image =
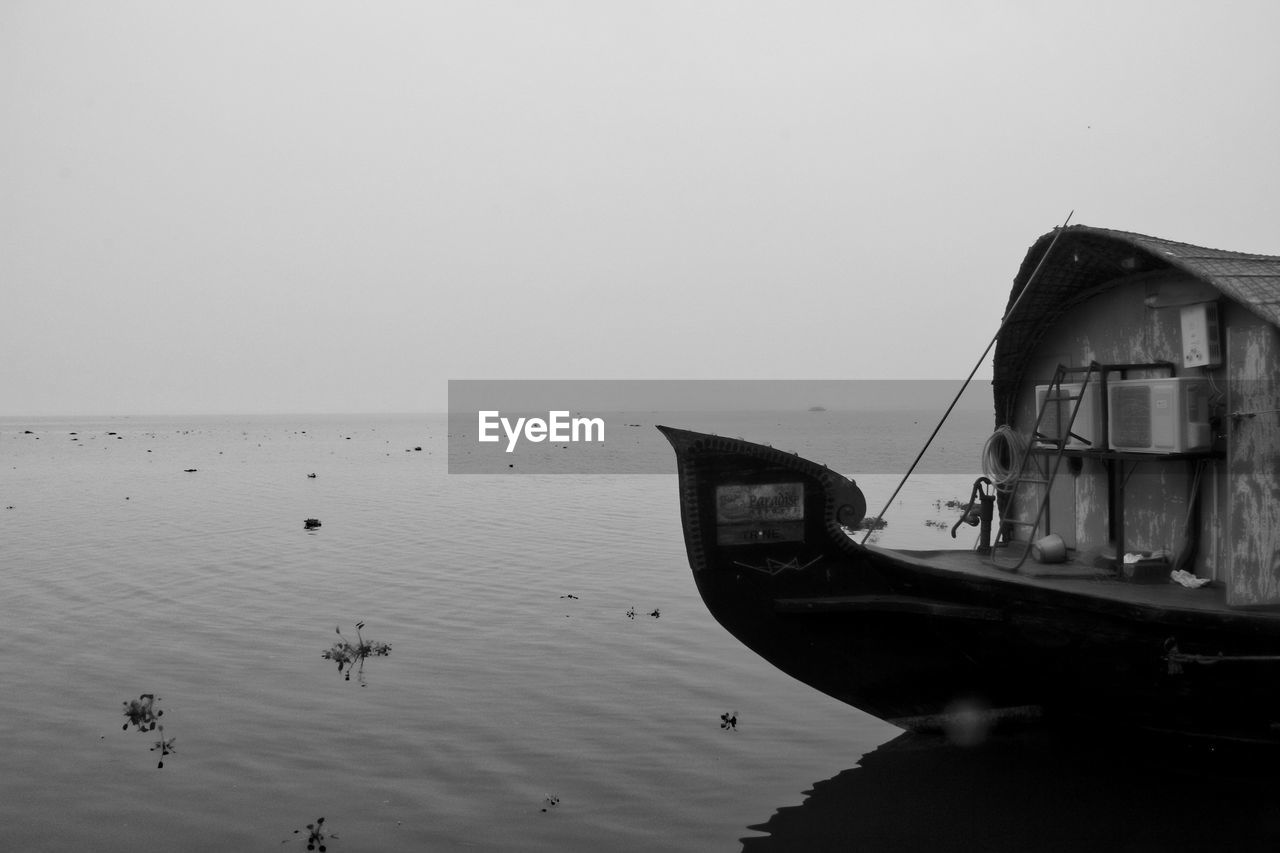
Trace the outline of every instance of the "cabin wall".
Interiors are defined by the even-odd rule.
[[[1228,481],[1225,486],[1230,507],[1230,535],[1228,552],[1231,570],[1227,587],[1227,603],[1236,606],[1254,606],[1280,603],[1280,411],[1280,383],[1277,366],[1280,362],[1280,336],[1275,327],[1242,312],[1229,328],[1226,341],[1229,381],[1227,412],[1239,415],[1226,417]]]
[[[1131,276],[1068,311],[1044,336],[1031,356],[1018,399],[1014,429],[1028,436],[1037,417],[1033,386],[1049,384],[1059,363],[1077,368],[1095,361],[1107,364],[1173,362],[1176,375],[1205,375],[1203,368],[1182,369],[1181,306],[1151,307],[1144,301],[1152,295],[1191,292],[1204,287],[1182,273],[1166,272]],[[1151,456],[1111,464],[1120,467],[1124,480],[1123,547],[1125,551],[1177,550],[1185,545],[1190,494],[1194,476],[1194,463]],[[1034,534],[1059,533],[1080,559],[1115,554],[1117,531],[1112,507],[1116,489],[1105,462],[1086,458],[1072,466],[1064,459],[1052,488],[1048,529],[1042,527]],[[1197,558],[1193,567],[1200,576],[1225,577],[1229,560],[1225,537],[1221,534],[1227,514],[1226,491],[1227,465],[1215,460],[1205,466],[1200,491]],[[1033,498],[1011,509],[1016,518],[1033,519],[1038,498],[1029,487],[1023,493]],[[1226,366],[1207,371],[1215,383],[1226,389]],[[1232,312],[1224,311],[1223,326],[1230,322]],[[1140,378],[1147,374],[1131,372],[1128,378]],[[1280,574],[1274,584],[1280,593]]]

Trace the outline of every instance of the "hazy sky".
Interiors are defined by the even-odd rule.
[[[420,411],[443,409],[448,378],[962,378],[993,333],[1027,246],[1064,219],[1224,248],[1280,254],[1280,3],[1256,2],[772,2],[475,2],[145,2],[6,0],[0,13],[0,415]]]

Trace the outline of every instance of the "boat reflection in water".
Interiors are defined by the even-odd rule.
[[[764,823],[748,828],[768,835],[742,838],[744,853],[776,851],[1018,851],[1231,851],[1280,850],[1280,805],[1276,793],[1280,777],[1274,755],[1264,764],[1254,754],[1249,764],[1218,747],[1162,742],[1117,745],[1056,739],[1045,734],[1002,735],[974,748],[959,747],[940,736],[905,733],[864,756],[857,766],[815,784],[801,805],[782,807]]]

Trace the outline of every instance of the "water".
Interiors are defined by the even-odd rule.
[[[448,476],[444,417],[0,420],[0,517],[5,689],[0,695],[0,846],[15,850],[305,850],[306,825],[324,816],[328,850],[725,850],[859,839],[859,849],[909,849],[933,825],[940,849],[957,828],[943,822],[877,826],[871,838],[831,815],[882,814],[916,796],[902,780],[928,778],[956,763],[945,743],[913,748],[901,765],[895,729],[817,693],[762,662],[716,626],[697,596],[682,549],[674,475]],[[885,424],[828,412],[820,430],[812,417],[759,415],[696,425],[788,446],[856,476],[877,511],[933,422],[917,413],[895,413],[892,442],[867,438]],[[981,419],[942,439],[941,457],[894,502],[881,544],[945,548],[954,514],[937,502],[967,496],[989,420]],[[370,658],[350,681],[321,653],[362,621],[364,639],[391,643],[390,656]],[[158,732],[121,731],[123,702],[153,692],[175,750],[158,769]],[[965,788],[1002,779],[1009,768],[974,762]],[[1198,782],[1187,794],[1203,805],[1213,792]],[[1070,784],[1085,784],[1094,768],[1076,766]],[[842,784],[885,774],[894,785]],[[721,715],[737,711],[737,730],[722,729]]]

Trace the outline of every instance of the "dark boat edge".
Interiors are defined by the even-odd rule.
[[[860,544],[848,532],[865,516],[866,502],[856,482],[804,457],[762,444],[660,425],[677,456],[682,525],[690,564],[701,596],[716,620],[753,651],[802,682],[890,723],[915,731],[986,731],[992,726],[1064,719],[1115,728],[1280,745],[1280,694],[1261,673],[1280,676],[1280,614],[1226,610],[1173,590],[1150,593],[1129,586],[1039,582],[986,568],[969,551],[925,552],[898,551]],[[766,508],[758,531],[723,517],[716,499],[786,494],[789,487],[801,506],[770,516]]]

